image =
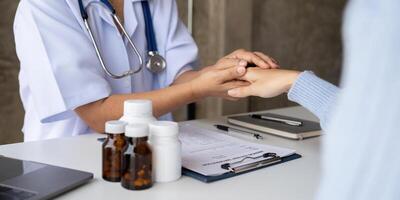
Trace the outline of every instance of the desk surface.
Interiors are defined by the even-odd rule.
[[[101,177],[101,143],[96,140],[101,135],[95,134],[91,134],[82,136],[8,145],[0,146],[0,155],[50,164],[94,173],[95,179],[89,183],[59,197],[58,199],[125,199],[123,198],[154,200],[158,199],[163,200],[227,199],[231,200],[240,199],[284,199],[307,200],[312,199],[318,185],[320,173],[320,147],[321,137],[313,138],[300,141],[290,140],[274,136],[266,135],[262,143],[295,149],[303,156],[302,158],[235,177],[213,183],[207,184],[188,177],[183,177],[179,180],[171,183],[155,184],[151,189],[143,191],[129,191],[124,189],[117,183],[104,182]],[[272,110],[272,113],[288,115],[316,121],[314,116],[301,107],[293,107],[284,109]],[[213,123],[226,123],[226,118],[220,118],[190,121],[192,123],[207,128],[212,128]]]

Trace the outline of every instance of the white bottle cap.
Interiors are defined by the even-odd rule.
[[[124,122],[120,121],[107,121],[105,125],[105,132],[109,134],[123,134],[125,131],[125,126],[128,125]]]
[[[147,124],[141,123],[134,123],[127,125],[125,128],[125,136],[135,138],[147,137],[149,134],[149,129]]]
[[[178,136],[179,132],[179,130],[178,123],[169,121],[157,121],[155,122],[149,123],[149,127],[151,136],[158,137],[169,137]]]
[[[147,117],[152,116],[152,101],[148,100],[126,100],[124,103],[124,115],[128,116]]]

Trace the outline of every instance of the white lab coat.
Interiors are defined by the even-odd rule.
[[[113,94],[124,94],[147,91],[167,87],[172,83],[179,74],[194,67],[197,59],[198,49],[192,38],[178,17],[176,2],[172,0],[150,0],[150,4],[159,53],[167,59],[167,70],[157,75],[144,68],[139,74],[119,80],[115,80],[107,76],[102,69],[82,20],[77,0],[22,0],[18,8],[15,20],[14,27],[17,54],[21,63],[21,69],[19,77],[20,85],[20,93],[25,112],[24,125],[23,129],[25,141],[30,141],[83,134],[91,131],[88,127],[77,115],[73,110],[78,107],[105,98]],[[132,50],[122,38],[107,10],[95,6],[88,9],[89,19],[95,37],[99,45],[106,64],[112,72],[117,74],[129,70],[130,66],[137,67],[139,63]],[[125,27],[142,55],[146,55],[147,46],[142,8],[139,0],[125,0]],[[85,5],[96,0],[85,0]]]

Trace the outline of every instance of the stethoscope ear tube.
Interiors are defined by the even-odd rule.
[[[81,15],[83,19],[83,20],[87,20],[88,19],[88,15],[84,7],[82,0],[78,0],[80,11]]]
[[[119,19],[113,11],[112,16],[116,23],[122,31],[123,35],[127,38],[128,42],[135,53],[139,61],[139,66],[136,70],[132,70],[135,68],[131,68],[131,70],[127,71],[120,75],[113,74],[105,64],[98,45],[95,39],[92,31],[88,21],[88,16],[86,11],[84,8],[82,11],[81,9],[82,16],[86,29],[88,32],[90,40],[91,41],[94,48],[99,61],[102,68],[106,74],[114,79],[120,79],[137,73],[141,71],[144,63],[141,55],[129,36]],[[83,5],[82,0],[79,0],[80,4],[81,7],[81,4],[83,9]],[[106,5],[108,8],[107,4],[99,4],[102,5]],[[91,2],[94,3],[99,3],[97,2]],[[88,6],[92,5],[90,3]]]

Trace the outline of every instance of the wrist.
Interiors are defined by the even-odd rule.
[[[190,95],[193,100],[196,101],[200,99],[204,98],[205,94],[205,92],[203,92],[199,86],[196,82],[197,81],[192,80],[190,81],[189,81],[187,85],[188,85],[190,91]]]
[[[173,84],[174,85],[185,83],[198,77],[199,75],[199,71],[191,70],[184,72],[178,76],[175,80]]]
[[[289,71],[287,76],[285,90],[286,93],[290,90],[295,82],[298,78],[301,72],[297,71]]]
[[[212,66],[208,66],[210,67],[204,67],[198,71],[196,71],[196,75],[189,83],[191,90],[191,94],[193,98],[197,100],[205,98],[208,96],[208,93],[206,88],[202,87],[204,84],[204,82],[199,81],[201,75],[206,73],[210,71],[212,68]]]

